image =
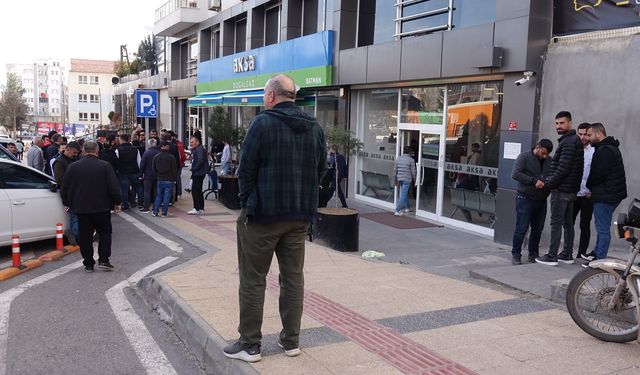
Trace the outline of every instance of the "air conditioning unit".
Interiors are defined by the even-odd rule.
[[[221,0],[209,0],[209,5],[208,9],[210,10],[219,12],[221,9]]]

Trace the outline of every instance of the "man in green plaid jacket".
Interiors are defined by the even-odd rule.
[[[265,87],[264,104],[267,109],[254,118],[242,144],[239,171],[239,195],[242,209],[237,221],[239,276],[240,274],[239,301],[240,305],[239,340],[224,348],[224,353],[227,357],[253,362],[261,360],[261,331],[267,274],[269,270],[274,252],[278,260],[280,275],[280,313],[283,326],[277,342],[287,356],[300,355],[299,342],[300,325],[303,309],[304,283],[303,275],[305,240],[309,224],[317,210],[320,178],[326,169],[326,145],[323,131],[314,117],[302,111],[295,105],[296,87],[293,79],[285,75],[278,75],[271,78]]]

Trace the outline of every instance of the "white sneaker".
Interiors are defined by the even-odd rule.
[[[400,211],[396,211],[394,214],[394,216],[401,216],[404,214]]]
[[[186,213],[190,215],[195,215],[199,213],[199,210],[196,210],[195,208],[191,210]]]
[[[412,211],[410,208],[407,208],[403,210],[405,211],[403,212],[408,213]]]
[[[301,351],[299,348],[285,349],[280,340],[281,339],[278,339],[277,344],[284,352],[286,356],[290,357],[294,357],[299,355],[300,353],[301,355]]]
[[[197,213],[198,214],[205,214],[205,210],[203,208],[202,210],[198,210]]]

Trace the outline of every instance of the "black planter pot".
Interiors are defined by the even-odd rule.
[[[219,176],[218,180],[220,184],[219,199],[222,204],[226,207],[230,209],[240,209],[240,203],[238,195],[239,191],[238,184],[238,178],[234,176]]]
[[[313,226],[313,233],[314,241],[338,251],[349,252],[355,252],[359,251],[359,214],[357,210],[342,208],[319,208],[317,216]]]

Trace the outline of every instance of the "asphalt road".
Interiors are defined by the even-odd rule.
[[[161,218],[145,217],[129,214],[128,221],[122,216],[113,215],[113,240],[111,261],[115,268],[113,272],[99,271],[87,274],[80,263],[80,253],[71,254],[60,261],[47,263],[43,266],[11,279],[0,283],[0,374],[142,374],[146,373],[173,374],[202,374],[196,361],[187,351],[169,326],[162,322],[156,313],[141,299],[132,283],[150,270],[139,271],[161,260],[162,265],[150,273],[155,273],[197,257],[203,252],[153,223]],[[44,242],[30,246],[37,255],[51,245]]]

